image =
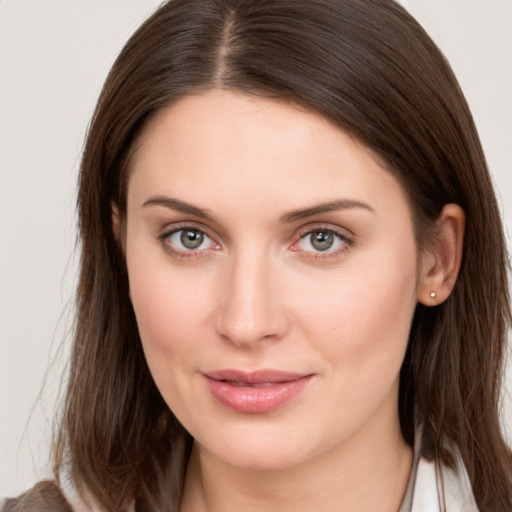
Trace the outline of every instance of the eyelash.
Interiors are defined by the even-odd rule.
[[[295,252],[307,253],[306,258],[326,260],[333,259],[339,256],[355,245],[355,241],[348,235],[330,227],[320,225],[305,229],[299,234],[299,239],[292,245],[290,249]],[[179,260],[198,258],[205,257],[204,251],[208,251],[209,249],[218,250],[220,247],[204,229],[188,224],[176,227],[169,231],[165,231],[156,237],[166,252],[170,254],[175,258]],[[183,231],[190,231],[195,232],[211,240],[211,245],[215,246],[204,249],[190,249],[186,250],[178,249],[169,242],[169,238]],[[333,235],[338,241],[341,247],[334,250],[328,248],[324,251],[318,250],[307,251],[296,248],[300,243],[315,233],[321,233]]]
[[[185,249],[181,250],[176,248],[168,241],[170,237],[184,231],[190,231],[195,232],[211,240],[215,246],[214,250],[221,246],[215,243],[205,230],[193,225],[188,224],[179,226],[169,231],[166,231],[156,237],[163,247],[165,251],[178,260],[183,260],[204,257],[204,251],[209,249],[191,249],[187,250]]]
[[[324,260],[334,259],[339,257],[349,249],[355,245],[354,239],[345,233],[328,226],[317,226],[306,228],[299,236],[299,240],[294,243],[291,250],[304,253],[308,253],[306,257],[310,259]],[[333,235],[341,246],[333,251],[329,248],[324,251],[319,250],[315,251],[306,251],[294,248],[300,243],[313,235],[315,233],[321,233]]]

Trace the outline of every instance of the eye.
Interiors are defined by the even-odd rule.
[[[183,229],[174,233],[170,237],[171,242],[176,245],[181,244],[182,247],[189,250],[193,250],[200,249],[203,244],[209,239],[205,234],[196,229]]]
[[[310,231],[302,236],[297,244],[297,250],[309,252],[326,253],[335,253],[347,247],[351,242],[347,237],[330,229],[322,229],[324,228]]]
[[[203,231],[193,227],[186,227],[175,230],[170,233],[166,233],[160,236],[161,241],[165,248],[171,252],[180,254],[211,249],[215,249],[219,246]]]

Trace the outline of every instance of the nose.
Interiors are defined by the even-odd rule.
[[[237,256],[230,264],[225,274],[217,318],[217,331],[221,336],[237,346],[248,348],[258,345],[264,340],[279,340],[285,335],[289,327],[289,321],[284,302],[279,269],[271,263],[266,255],[254,253]]]

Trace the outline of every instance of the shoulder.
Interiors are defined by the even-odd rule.
[[[104,512],[104,508],[100,507],[92,495],[84,488],[80,493],[66,471],[53,480],[44,480],[40,482],[23,494],[15,498],[0,499],[0,512]],[[135,512],[135,500],[121,509],[120,512]]]
[[[28,491],[16,498],[9,498],[0,503],[0,512],[73,512],[73,510],[55,481],[46,480],[38,483]]]

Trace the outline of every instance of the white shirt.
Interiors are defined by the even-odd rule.
[[[452,449],[457,467],[453,470],[445,466],[436,467],[435,461],[429,461],[421,456],[422,438],[422,429],[418,428],[416,434],[413,466],[405,496],[402,504],[398,512],[479,512],[472,490],[469,478],[463,464],[461,456],[456,448]]]

